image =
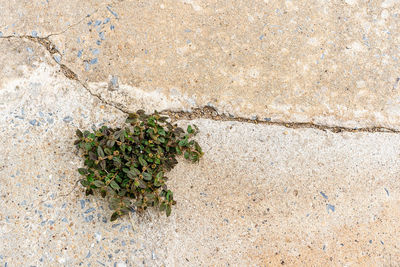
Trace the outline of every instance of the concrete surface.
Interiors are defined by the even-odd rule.
[[[0,143],[4,149],[0,161],[0,265],[5,266],[305,266],[390,266],[400,263],[399,209],[400,187],[398,182],[400,137],[398,133],[346,132],[335,133],[308,127],[292,129],[287,127],[235,121],[235,116],[292,123],[308,122],[319,124],[321,129],[331,126],[356,127],[386,127],[396,130],[400,128],[399,120],[399,2],[390,0],[365,2],[355,0],[337,1],[239,1],[234,2],[189,0],[179,1],[6,1],[0,0]],[[199,164],[193,165],[182,162],[168,175],[178,203],[169,219],[152,210],[141,218],[135,214],[111,224],[107,204],[100,198],[84,196],[82,189],[74,186],[79,177],[76,170],[81,164],[72,143],[76,127],[86,129],[104,124],[117,126],[124,121],[125,111],[140,109],[188,110],[209,105],[232,117],[232,121],[217,121],[198,117],[193,121],[201,130],[198,140],[205,150],[205,156]]]
[[[92,87],[105,92],[113,76],[119,77],[120,93],[106,94],[108,98],[132,108],[141,103],[141,99],[158,98],[153,104],[159,108],[189,109],[196,106],[213,105],[220,111],[237,116],[267,118],[286,121],[313,121],[317,123],[340,125],[355,127],[377,125],[399,128],[400,77],[399,72],[399,3],[393,0],[363,1],[356,0],[336,1],[281,1],[276,0],[254,1],[202,1],[198,0],[164,1],[52,1],[38,0],[34,1],[4,0],[0,6],[0,13],[8,15],[0,17],[0,30],[4,36],[17,35],[49,36],[60,51],[59,60],[70,67],[83,80],[90,82]],[[123,93],[125,101],[120,98]]]

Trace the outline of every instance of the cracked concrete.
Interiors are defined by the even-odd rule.
[[[0,13],[9,15],[0,17],[0,142],[4,150],[0,162],[0,264],[7,266],[210,266],[340,265],[381,266],[397,264],[400,260],[398,218],[400,187],[396,180],[399,172],[398,51],[398,5],[393,1],[362,3],[358,1],[322,2],[263,1],[226,3],[214,1],[80,1],[58,2],[50,1],[15,1],[0,3]],[[198,166],[182,162],[169,174],[178,204],[169,219],[152,210],[142,218],[134,214],[113,224],[108,223],[109,209],[100,198],[85,198],[80,186],[75,187],[78,176],[75,170],[81,163],[72,144],[75,128],[87,129],[104,124],[115,126],[122,124],[125,114],[140,108],[162,110],[180,124],[195,123],[200,129],[199,141],[206,153]]]
[[[268,118],[274,121],[304,122],[343,127],[379,127],[398,128],[398,94],[397,85],[398,74],[397,37],[394,33],[398,31],[397,17],[398,7],[377,2],[365,4],[357,3],[298,3],[274,1],[257,1],[248,6],[240,2],[228,7],[221,2],[206,2],[148,1],[144,3],[133,1],[96,4],[96,12],[87,12],[88,17],[80,12],[78,21],[83,20],[63,34],[57,34],[49,37],[61,52],[60,61],[72,70],[95,91],[107,98],[109,102],[119,103],[130,110],[152,99],[152,109],[186,109],[211,105],[221,113],[250,118],[256,116],[261,119]],[[40,31],[42,38],[66,29],[59,26],[53,31],[44,23]],[[111,77],[118,77],[119,91],[109,92],[108,85]],[[9,27],[4,35],[12,32]],[[43,8],[52,10],[53,6]]]

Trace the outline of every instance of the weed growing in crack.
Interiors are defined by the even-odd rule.
[[[178,163],[176,155],[183,155],[185,159],[196,163],[203,154],[201,147],[192,137],[196,135],[199,129],[195,126],[188,126],[186,131],[168,122],[168,117],[162,116],[156,112],[150,115],[145,114],[144,110],[139,110],[135,113],[129,114],[124,128],[111,128],[104,126],[94,132],[77,130],[76,133],[78,138],[74,143],[82,153],[85,167],[77,170],[84,178],[79,181],[86,189],[86,195],[90,195],[97,191],[104,199],[108,194],[110,207],[114,212],[111,216],[111,222],[132,210],[143,211],[150,207],[158,207],[161,211],[165,211],[168,217],[171,213],[171,207],[177,203],[173,198],[173,192],[167,188],[165,173],[171,170]]]

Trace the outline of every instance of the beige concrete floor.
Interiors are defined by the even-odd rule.
[[[399,209],[400,187],[398,182],[400,137],[397,131],[399,127],[399,2],[387,0],[365,3],[361,1],[209,1],[43,1],[0,1],[0,91],[0,143],[3,147],[0,159],[0,264],[6,266],[303,266],[391,266],[400,262]],[[73,145],[75,128],[87,129],[104,124],[116,126],[123,122],[127,112],[141,108],[152,110],[190,111],[209,105],[231,121],[223,121],[196,114],[191,121],[200,127],[198,139],[206,153],[199,164],[193,165],[182,162],[168,175],[178,203],[169,219],[153,210],[141,218],[134,214],[114,223],[109,222],[110,211],[106,202],[96,197],[85,197],[81,188],[72,189],[79,178],[76,169],[82,164]],[[375,133],[364,128],[359,131],[350,128],[370,127]],[[334,125],[343,131],[329,131]],[[253,119],[247,123],[238,117]]]

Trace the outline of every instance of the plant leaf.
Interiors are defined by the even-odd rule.
[[[138,160],[139,160],[139,163],[143,166],[147,166],[147,162],[144,160],[142,156],[140,156]]]
[[[147,181],[150,181],[152,179],[152,175],[150,173],[146,172],[144,172],[143,175],[143,179]]]
[[[105,157],[104,151],[103,150],[101,146],[98,146],[97,148],[97,152],[100,157]]]
[[[84,168],[78,168],[78,172],[82,175],[86,175],[88,172],[88,170]]]
[[[80,138],[84,137],[83,136],[83,133],[78,129],[76,131],[76,135]]]
[[[102,187],[106,184],[102,181],[100,180],[96,180],[92,183],[97,187]]]
[[[172,206],[168,205],[166,207],[166,215],[168,218],[171,214],[171,207]]]
[[[120,217],[118,213],[119,212],[114,212],[111,216],[110,221],[114,221],[118,219]]]
[[[110,183],[110,185],[113,189],[118,190],[120,189],[120,187],[113,179]]]

